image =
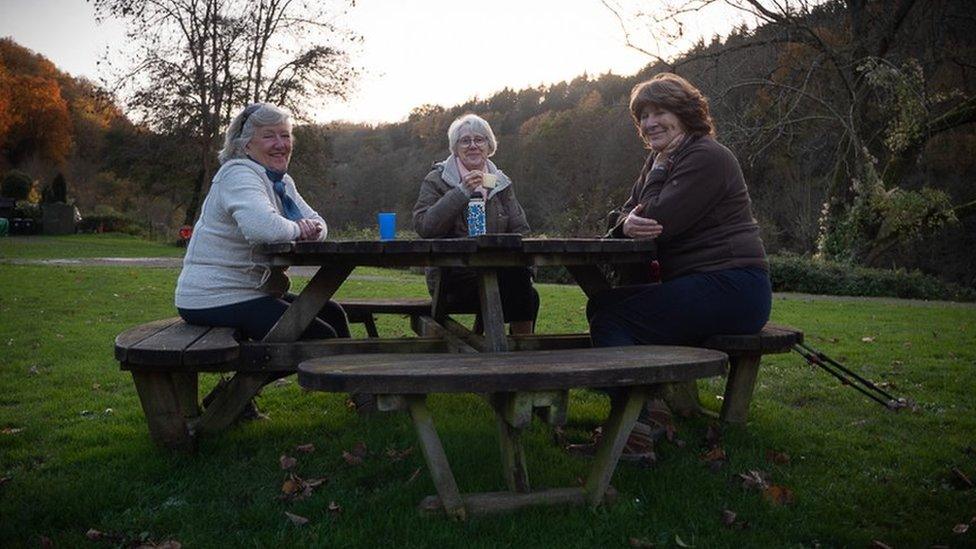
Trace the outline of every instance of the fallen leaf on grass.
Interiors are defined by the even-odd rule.
[[[329,512],[334,514],[338,514],[342,512],[342,508],[341,507],[338,503],[333,500],[329,504],[327,508]]]
[[[7,435],[16,434],[23,431],[23,428],[6,427],[1,430],[2,434]]]
[[[735,522],[737,515],[735,512],[726,509],[722,511],[722,524],[730,528]]]
[[[687,548],[694,547],[694,545],[690,545],[683,541],[679,535],[675,534],[674,538],[675,542],[675,543],[678,547]]]
[[[40,371],[38,367],[36,365],[30,367],[28,373],[31,375],[39,375]]]
[[[302,526],[308,523],[309,519],[286,511],[284,513],[289,520],[296,526]]]
[[[283,470],[287,470],[292,468],[297,465],[297,459],[287,455],[282,454],[279,459],[280,468]]]
[[[154,542],[150,541],[145,543],[140,544],[134,548],[136,549],[181,549],[182,545],[179,541],[173,540],[166,540],[159,542]]]
[[[98,383],[93,383],[92,386],[92,390],[93,390],[97,391],[101,389],[101,385]]]
[[[872,540],[870,547],[872,549],[892,549],[892,547],[885,543],[879,540]]]
[[[347,451],[343,451],[342,454],[343,459],[350,465],[360,465],[367,454],[367,448],[365,443],[361,441],[355,443],[351,449]]]
[[[861,338],[861,341],[866,343],[870,343],[875,341],[875,338],[871,336],[865,336]]]
[[[421,470],[420,468],[416,468],[410,476],[406,482],[406,484],[409,484],[416,480],[420,474]]]
[[[394,462],[400,461],[409,456],[413,453],[413,447],[409,447],[401,451],[399,451],[392,447],[386,449],[386,454],[389,459]]]
[[[2,476],[4,477],[0,477],[0,486],[1,486],[12,480],[12,477],[6,476]]]
[[[326,482],[327,478],[318,478],[306,480],[292,473],[283,483],[281,487],[281,494],[278,499],[289,501],[295,501],[303,499],[310,496],[315,489]]]
[[[741,473],[737,475],[742,480],[742,488],[747,489],[757,488],[763,490],[768,487],[768,475],[766,472],[759,470],[750,470],[746,473]]]
[[[721,461],[725,461],[727,458],[726,454],[723,448],[717,446],[712,448],[703,454],[700,459],[707,462]]]
[[[786,487],[778,485],[772,485],[763,490],[763,498],[775,505],[789,505],[795,502],[795,497],[793,491]]]
[[[315,449],[314,443],[307,443],[309,444],[304,444],[296,446],[295,449],[297,452],[308,453],[312,453]]]
[[[655,547],[654,543],[642,538],[629,537],[628,541],[629,547],[642,548],[650,548]]]
[[[958,468],[954,467],[950,470],[953,473],[955,482],[960,488],[965,489],[973,488],[974,484],[965,473]]]
[[[776,464],[783,465],[788,465],[791,460],[790,456],[784,452],[779,452],[772,450],[767,450],[766,455],[767,460]]]
[[[969,527],[969,525],[965,523],[961,523],[956,525],[955,525],[952,530],[954,534],[964,534],[968,531]]]
[[[55,547],[54,546],[53,542],[49,537],[41,535],[38,542],[39,546],[43,549],[47,549]]]
[[[94,541],[121,541],[125,538],[120,534],[107,532],[103,532],[93,528],[90,528],[85,535],[87,539]]]
[[[288,385],[291,383],[291,380],[284,378],[280,378],[272,384],[276,387],[280,387]]]

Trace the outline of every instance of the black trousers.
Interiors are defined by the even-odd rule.
[[[204,309],[178,309],[180,316],[188,323],[205,326],[218,326],[238,328],[244,337],[254,340],[260,340],[268,333],[296,297],[295,294],[288,293],[282,298],[268,296],[229,305]],[[347,317],[343,309],[333,301],[328,301],[321,309],[312,323],[302,335],[302,339],[322,339],[340,337],[346,338],[350,337]]]
[[[531,270],[525,267],[498,268],[498,281],[504,319],[505,322],[521,321],[536,321],[540,304],[538,292],[533,287]],[[441,284],[447,303],[447,310],[467,310],[476,311],[480,310],[479,285],[477,271],[467,268],[442,268],[441,273]]]

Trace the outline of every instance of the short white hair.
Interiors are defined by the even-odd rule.
[[[218,154],[218,158],[221,164],[233,159],[246,157],[245,148],[258,128],[286,123],[291,126],[291,115],[287,110],[268,103],[253,103],[244,108],[233,119],[227,130],[223,148]]]
[[[489,148],[487,156],[493,156],[497,149],[497,143],[496,138],[488,122],[482,118],[474,114],[466,114],[453,121],[448,130],[449,148],[451,153],[456,155],[457,151],[457,143],[461,132],[465,127],[469,127],[472,132],[480,135],[486,138]]]

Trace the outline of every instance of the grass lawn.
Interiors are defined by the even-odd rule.
[[[0,264],[0,547],[37,546],[45,536],[57,546],[120,546],[144,540],[177,540],[188,547],[266,546],[494,546],[627,547],[633,539],[660,547],[865,546],[876,540],[899,547],[976,545],[976,523],[964,534],[952,529],[976,518],[976,491],[960,483],[953,469],[976,479],[976,307],[777,298],[773,321],[803,328],[810,342],[915,403],[914,409],[890,413],[791,354],[765,358],[748,427],[722,428],[727,464],[713,472],[701,458],[709,419],[680,420],[676,437],[686,444],[661,443],[658,463],[648,470],[622,463],[612,483],[622,494],[617,504],[593,511],[581,508],[542,509],[457,523],[418,516],[415,504],[434,491],[407,416],[399,413],[362,419],[346,409],[344,395],[302,392],[294,381],[267,388],[258,403],[273,419],[245,424],[202,441],[197,456],[171,455],[152,446],[130,376],[119,370],[112,353],[113,336],[131,326],[175,314],[172,304],[176,270]],[[494,421],[488,407],[475,396],[433,396],[430,405],[462,491],[503,490]],[[100,235],[68,238],[0,239],[0,258],[179,255],[179,250],[120,237]],[[590,465],[552,443],[550,429],[536,425],[526,440],[531,480],[536,487],[573,485]],[[543,304],[540,332],[583,331],[584,296],[575,287],[540,285]],[[422,276],[372,269],[343,286],[340,296],[424,296]],[[567,434],[582,442],[607,413],[607,400],[596,393],[573,392]],[[278,466],[283,453],[296,458],[299,477],[327,479],[306,500],[284,501],[278,497],[288,474]],[[783,506],[767,500],[757,490],[743,489],[739,473],[765,471],[773,484],[791,489],[796,500]],[[701,383],[704,405],[718,410],[721,382],[716,380]],[[382,317],[379,328],[384,335],[407,334],[405,320]],[[349,465],[341,454],[363,441],[369,451],[361,465]],[[724,510],[735,511],[737,526],[723,526]],[[285,511],[310,519],[303,527],[291,523]],[[100,542],[86,540],[89,528],[106,534]],[[301,454],[294,447],[310,443],[315,451]],[[207,390],[217,377],[206,376],[202,384]]]

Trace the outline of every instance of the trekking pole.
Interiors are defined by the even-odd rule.
[[[891,395],[870,381],[864,378],[822,352],[802,343],[796,343],[792,348],[810,364],[817,366],[826,371],[838,379],[842,384],[850,386],[880,404],[893,411],[905,407],[905,401]]]

